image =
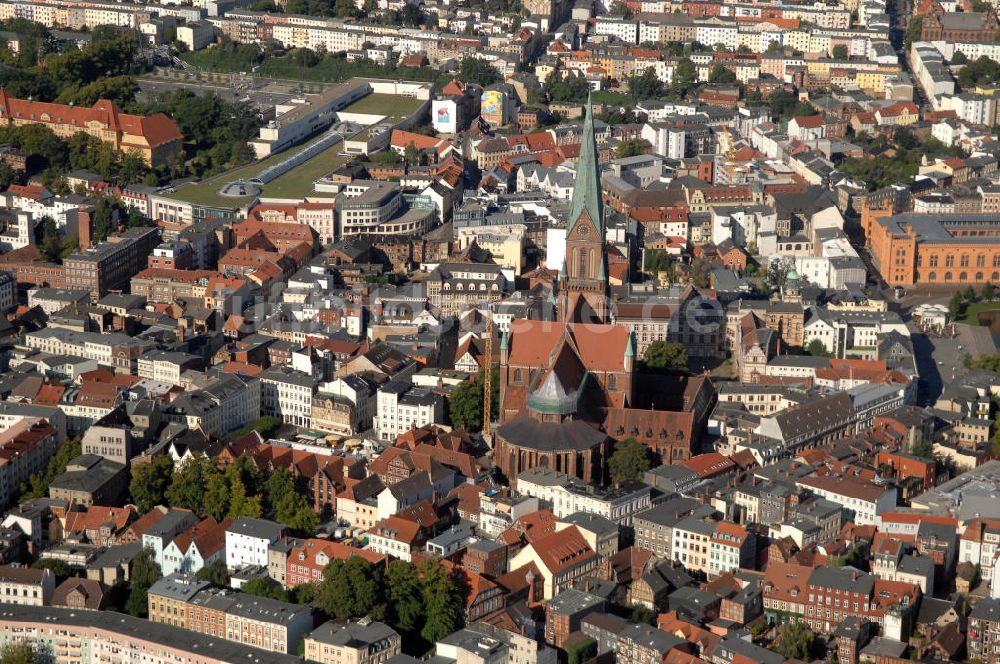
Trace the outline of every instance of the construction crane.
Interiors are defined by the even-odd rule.
[[[491,432],[492,406],[492,381],[493,347],[493,325],[492,312],[487,317],[487,324],[485,332],[485,343],[484,354],[486,359],[483,384],[483,435],[488,437]]]
[[[725,166],[728,183],[726,184],[731,185],[735,184],[735,171],[736,167],[735,160],[735,140],[732,129],[731,123],[726,123],[721,126],[726,144],[725,158],[726,158]]]

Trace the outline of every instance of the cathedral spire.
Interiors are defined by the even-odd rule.
[[[593,119],[591,96],[588,92],[586,112],[579,157],[577,163],[575,184],[568,221],[567,233],[572,230],[583,213],[586,212],[596,227],[601,231],[600,236],[603,237],[604,221],[601,188],[601,177]]]

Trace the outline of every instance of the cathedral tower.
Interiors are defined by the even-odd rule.
[[[565,257],[558,281],[558,315],[561,322],[605,323],[609,320],[607,264],[601,178],[593,120],[591,100],[588,96],[580,153],[577,164],[575,185],[567,224]]]

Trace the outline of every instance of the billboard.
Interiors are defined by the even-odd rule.
[[[458,107],[455,100],[433,100],[431,110],[431,118],[432,124],[435,130],[440,133],[457,133],[458,129]]]
[[[493,127],[501,126],[505,123],[504,112],[504,93],[494,90],[487,90],[482,93],[481,100],[481,116]]]

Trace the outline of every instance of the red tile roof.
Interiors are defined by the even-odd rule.
[[[182,553],[186,553],[193,543],[196,547],[202,559],[206,559],[216,553],[225,545],[226,535],[226,530],[232,522],[232,519],[225,519],[221,522],[217,522],[211,517],[207,517],[191,528],[181,533],[175,538],[174,543]]]
[[[576,526],[571,527],[549,534],[537,539],[531,545],[542,562],[551,573],[556,574],[597,558],[597,554],[592,550]]]
[[[799,126],[802,129],[817,129],[823,126],[823,115],[805,115],[807,116],[795,118],[795,124]]]
[[[98,530],[105,524],[110,524],[114,531],[120,531],[138,516],[134,507],[128,506],[122,508],[92,505],[87,510],[69,512],[66,516],[64,531],[68,533],[83,533],[89,530],[94,531]]]
[[[143,141],[153,148],[171,142],[183,140],[183,136],[175,122],[162,113],[146,116],[125,114],[110,100],[99,100],[90,108],[27,100],[9,96],[4,88],[0,88],[0,118],[48,124],[56,124],[77,127],[82,131],[97,123],[106,131],[123,133],[123,144],[144,148]],[[144,139],[137,142],[136,138]]]
[[[703,478],[716,476],[735,469],[735,465],[732,460],[716,452],[710,452],[705,454],[697,455],[686,460],[680,464],[695,472]]]
[[[619,325],[601,325],[577,323],[566,325],[543,321],[520,319],[511,322],[509,339],[510,349],[509,364],[515,366],[525,366],[542,367],[549,366],[552,353],[559,348],[564,336],[577,350],[581,360],[590,371],[623,371],[625,366],[625,352],[628,346],[630,333],[627,327]]]

